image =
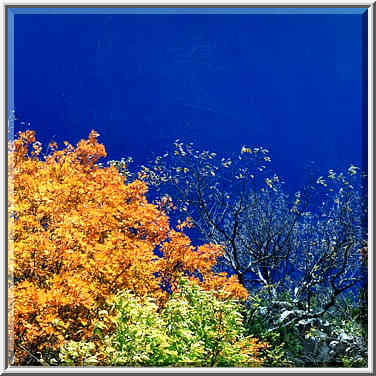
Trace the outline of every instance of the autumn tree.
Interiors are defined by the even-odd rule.
[[[247,297],[247,291],[233,278],[214,274],[211,267],[223,252],[222,246],[212,244],[205,244],[197,249],[190,244],[190,240],[182,231],[187,222],[182,224],[181,229],[171,230],[166,212],[159,206],[149,203],[146,198],[147,187],[145,183],[138,180],[128,183],[115,167],[102,167],[98,161],[107,155],[104,146],[97,141],[98,134],[92,130],[87,140],[82,140],[74,147],[68,143],[61,149],[54,143],[50,143],[47,154],[42,155],[42,146],[36,139],[33,131],[20,132],[9,148],[9,195],[8,210],[9,232],[9,306],[12,312],[10,330],[14,335],[15,365],[38,364],[40,357],[48,358],[66,341],[92,339],[94,328],[98,320],[98,311],[108,307],[117,291],[128,290],[138,297],[153,296],[162,306],[166,299],[166,283],[170,289],[176,289],[180,276],[187,274],[191,280],[209,289],[220,284],[236,298]],[[162,251],[163,257],[156,256],[155,251],[157,247]]]

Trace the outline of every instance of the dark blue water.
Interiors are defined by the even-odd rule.
[[[351,163],[366,169],[367,90],[366,19],[364,15],[314,14],[241,14],[196,14],[90,15],[16,14],[15,19],[14,52],[16,131],[31,128],[36,130],[38,139],[46,144],[53,139],[61,145],[66,140],[74,144],[94,129],[100,133],[100,141],[105,144],[109,160],[132,156],[137,165],[144,164],[170,147],[177,138],[225,156],[239,151],[242,146],[263,146],[270,150],[274,169],[286,182],[287,190],[292,191],[300,188],[307,179],[306,165],[313,166],[316,174],[325,174],[329,169],[346,170]],[[193,243],[201,243],[199,235],[190,230]],[[233,269],[218,265],[231,274]],[[31,121],[30,127],[20,123]]]
[[[175,138],[192,142],[223,155],[237,151],[243,146],[266,146],[271,152],[274,168],[294,189],[303,183],[306,163],[314,160],[321,170],[346,168],[351,163],[362,165],[365,154],[365,126],[366,57],[362,44],[367,42],[362,37],[366,26],[364,16],[358,15],[234,14],[156,15],[25,15],[15,15],[15,89],[15,110],[19,120],[30,121],[39,139],[45,143],[54,138],[59,144],[65,140],[74,143],[94,129],[98,131],[111,160],[130,155],[140,164],[169,148]]]

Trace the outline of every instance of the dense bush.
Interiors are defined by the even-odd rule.
[[[165,306],[160,311],[154,300],[149,298],[139,298],[128,292],[122,292],[117,297],[117,330],[115,334],[103,336],[101,343],[79,343],[71,342],[63,346],[60,356],[61,365],[90,365],[94,364],[108,366],[142,366],[146,367],[159,366],[188,367],[257,367],[262,366],[265,359],[265,351],[269,348],[266,343],[259,342],[256,338],[245,335],[245,330],[243,326],[242,306],[235,301],[230,299],[228,293],[222,291],[222,299],[218,299],[215,293],[202,290],[196,284],[192,284],[185,280],[181,280],[178,288],[169,298]]]

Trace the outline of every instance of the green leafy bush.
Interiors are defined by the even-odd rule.
[[[183,279],[180,285],[180,289],[171,295],[164,308],[159,311],[157,306],[151,298],[139,298],[128,292],[123,292],[118,295],[117,304],[118,315],[116,333],[110,336],[103,336],[99,342],[88,344],[69,343],[61,348],[60,358],[62,365],[91,365],[145,367],[162,366],[185,367],[263,367],[264,355],[269,346],[246,334],[243,324],[242,306],[235,300],[219,300],[214,291],[205,291]]]

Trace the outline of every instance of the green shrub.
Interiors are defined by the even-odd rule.
[[[202,290],[197,286],[183,280],[178,291],[171,295],[164,308],[159,311],[157,306],[151,298],[139,298],[128,292],[123,292],[118,295],[117,304],[118,315],[117,322],[117,332],[110,336],[104,336],[97,343],[85,344],[69,343],[61,348],[60,359],[62,365],[91,365],[143,367],[163,366],[184,367],[254,367],[263,366],[264,353],[268,348],[268,344],[260,342],[252,336],[246,336],[243,324],[242,306],[234,300],[219,300],[214,291],[207,292]]]

